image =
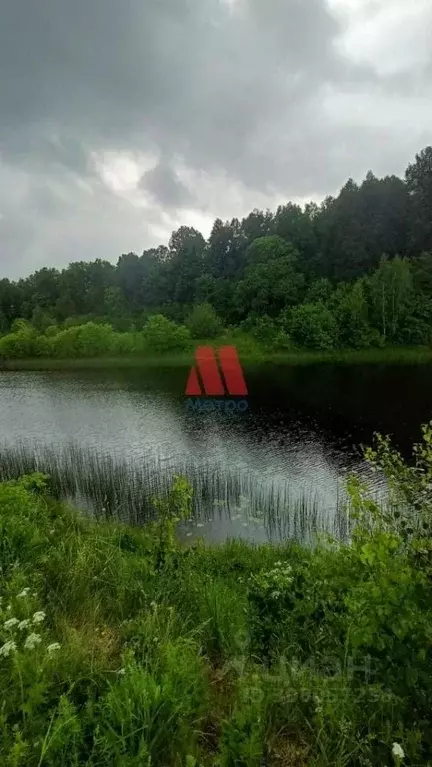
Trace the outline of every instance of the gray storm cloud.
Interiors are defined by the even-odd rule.
[[[115,259],[121,252],[151,246],[182,219],[182,210],[190,217],[240,215],[255,206],[293,198],[319,198],[336,191],[348,176],[363,175],[370,166],[376,172],[401,172],[414,153],[427,141],[431,115],[427,71],[432,61],[404,55],[402,71],[391,65],[397,54],[387,39],[386,57],[390,64],[384,74],[363,27],[384,22],[376,16],[376,3],[355,13],[353,0],[235,0],[76,0],[72,3],[65,0],[0,0],[0,253],[3,275],[20,276],[45,264],[63,265],[72,259],[101,257]],[[109,185],[94,158],[116,155],[136,158],[136,183]],[[432,21],[431,6],[419,1],[415,25]],[[400,47],[401,28],[393,14],[391,30]],[[406,45],[416,46],[416,40],[408,35]],[[351,50],[340,44],[351,38]],[[401,4],[387,0],[387,9]]]

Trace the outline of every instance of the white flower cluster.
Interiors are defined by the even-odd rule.
[[[32,634],[29,634],[25,641],[24,646],[25,649],[33,650],[36,646],[40,644],[42,640],[40,635],[39,635],[35,633],[30,633]]]
[[[4,621],[3,628],[7,631],[11,632],[17,627],[19,631],[30,629],[32,625],[38,626],[44,622],[46,615],[44,611],[35,611],[31,618],[20,620],[15,617],[11,617]],[[41,635],[32,631],[26,638],[23,645],[23,649],[28,650],[32,650],[41,645],[42,641]],[[12,639],[8,639],[0,648],[0,656],[5,658],[17,650],[17,643]],[[60,644],[56,642],[47,645],[47,652],[50,657],[60,649]],[[29,596],[30,588],[26,587],[17,596],[17,598],[24,599]],[[12,606],[9,604],[6,611],[10,613]],[[1,597],[0,599],[0,609],[1,607]]]
[[[262,571],[250,577],[250,581],[254,588],[269,598],[277,601],[281,596],[288,591],[293,581],[292,568],[289,564],[277,561],[272,569],[266,571]]]
[[[17,618],[13,617],[9,619],[4,623],[4,628],[6,628],[8,630],[18,624],[19,624],[19,620]]]
[[[15,650],[16,650],[16,643],[13,641],[7,641],[0,649],[0,657],[5,657],[9,656],[9,654]]]
[[[394,742],[392,746],[392,754],[396,763],[398,764],[404,759],[405,755],[405,754],[401,746],[396,742]]]

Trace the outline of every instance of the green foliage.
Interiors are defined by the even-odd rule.
[[[199,339],[211,339],[216,337],[222,333],[223,329],[222,322],[211,305],[207,303],[195,305],[191,313],[187,318],[185,323],[191,334],[192,338]]]
[[[332,349],[337,343],[337,324],[334,316],[330,310],[323,304],[319,302],[314,304],[304,304],[294,308],[291,313],[289,326],[290,334],[294,342],[299,346],[312,349]]]
[[[400,339],[400,332],[412,301],[413,289],[411,266],[407,260],[397,257],[391,261],[382,258],[379,268],[370,279],[372,310],[376,323],[384,339],[396,342]]]
[[[49,480],[38,474],[0,484],[0,750],[3,763],[28,767],[95,765],[210,765],[311,764],[329,766],[392,764],[429,765],[432,742],[430,700],[432,696],[432,595],[431,540],[432,426],[423,426],[423,439],[414,449],[413,462],[406,463],[386,438],[377,437],[376,446],[365,453],[373,468],[383,472],[388,484],[388,503],[379,506],[356,478],[348,486],[353,527],[350,543],[330,541],[306,548],[292,542],[275,547],[233,541],[217,546],[179,544],[174,532],[177,524],[192,513],[189,483],[177,477],[166,497],[157,501],[157,522],[141,529],[93,521],[48,496]]]
[[[229,716],[223,723],[221,738],[220,754],[215,764],[223,767],[260,767],[264,754],[264,730],[265,724],[263,714],[263,707],[264,697],[260,675],[252,673],[240,679],[236,693],[236,699]]]
[[[162,315],[152,315],[144,327],[143,334],[146,347],[151,351],[160,352],[165,352],[181,350],[188,348],[190,338],[190,334],[187,328],[183,326],[179,326],[172,322]]]
[[[271,348],[280,330],[275,320],[266,315],[259,316],[251,315],[242,323],[241,327],[264,345]]]
[[[379,345],[369,322],[369,310],[364,285],[361,279],[349,285],[340,285],[334,292],[329,302],[329,307],[334,313],[339,331],[339,344],[344,347],[357,348],[366,348],[371,345]]]
[[[271,315],[277,315],[285,308],[298,303],[305,277],[297,270],[297,253],[287,248],[288,254],[282,258],[272,258],[265,260],[268,254],[267,242],[263,252],[255,256],[256,262],[246,268],[244,278],[237,283],[235,294],[236,313],[238,317],[243,317],[250,313],[267,313]]]
[[[51,326],[55,325],[55,319],[51,316],[45,312],[39,307],[36,307],[32,315],[32,324],[34,328],[40,332],[46,332],[47,328]]]
[[[38,334],[25,320],[17,320],[14,324],[14,331],[0,338],[0,358],[22,358],[38,356],[43,356],[46,352],[48,347],[46,339]]]
[[[158,569],[166,565],[175,548],[175,530],[178,523],[192,516],[192,489],[189,484],[184,478],[177,476],[174,480],[166,499],[158,498],[154,499],[154,504],[157,514],[158,519],[156,524],[157,528],[158,546],[156,557],[156,566]]]
[[[113,331],[111,326],[107,324],[103,325],[89,322],[88,323],[73,326],[59,332],[49,338],[49,348],[51,356],[61,358],[73,358],[98,356],[111,353],[113,341]]]
[[[208,694],[204,671],[204,663],[198,652],[198,648],[191,640],[180,639],[175,642],[160,642],[154,655],[151,670],[136,662],[133,656],[126,654],[119,680],[113,683],[95,709],[95,716],[99,722],[96,750],[101,764],[145,764],[163,767],[168,764],[180,764],[194,748],[201,718],[207,707]]]

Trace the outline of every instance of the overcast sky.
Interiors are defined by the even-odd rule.
[[[289,199],[302,202],[335,193],[350,176],[360,181],[369,168],[377,174],[402,174],[418,150],[432,143],[432,0],[0,0],[0,277],[21,277],[45,265],[63,267],[71,261],[104,258],[115,262],[121,253],[141,250],[168,240],[171,231],[182,223],[197,226],[207,237],[214,217],[240,217],[255,207],[273,208]]]

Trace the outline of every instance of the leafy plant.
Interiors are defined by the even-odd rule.
[[[191,516],[192,490],[190,485],[184,477],[176,476],[169,491],[167,498],[163,499],[159,498],[154,498],[154,505],[157,512],[158,518],[156,525],[157,530],[158,544],[156,555],[156,567],[159,569],[165,565],[172,555],[176,548],[175,539],[175,532],[177,524],[183,520],[187,519]]]

